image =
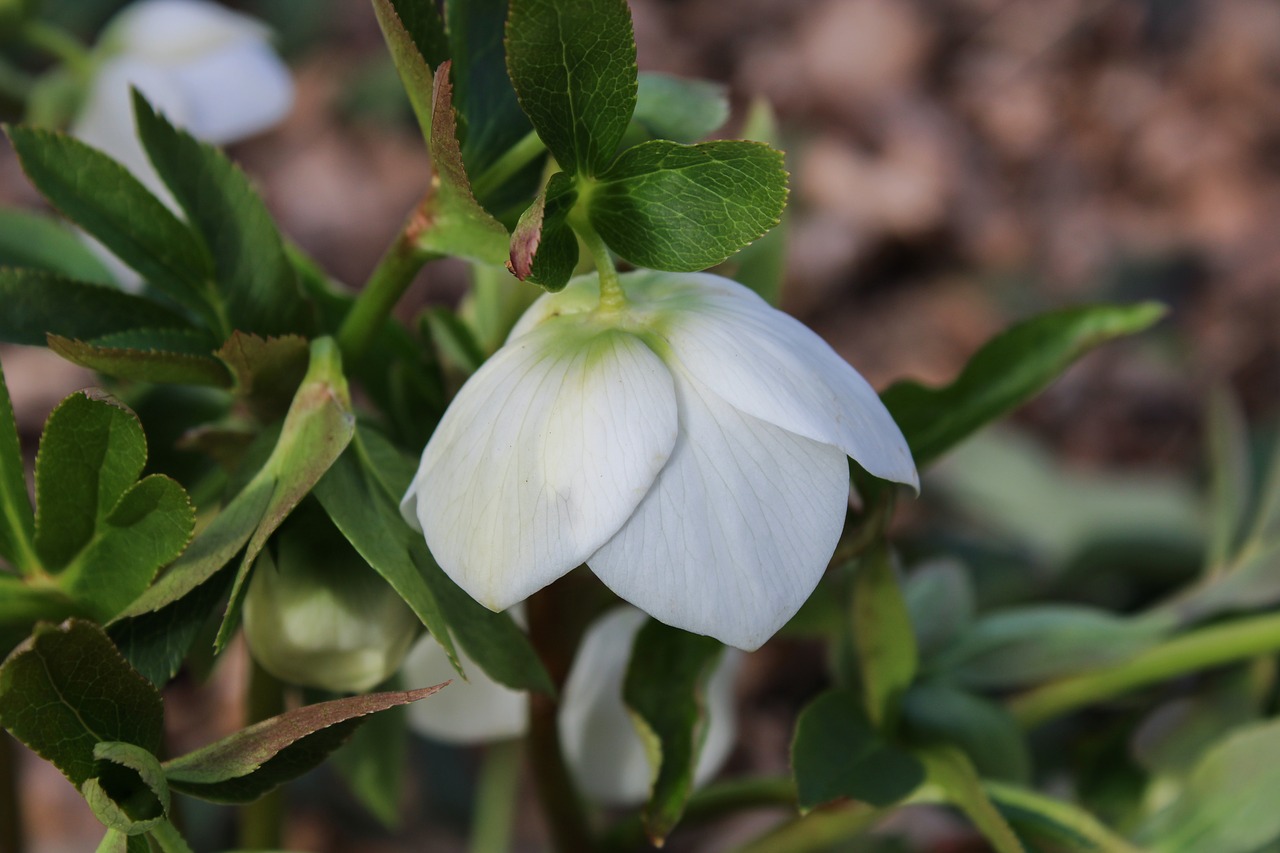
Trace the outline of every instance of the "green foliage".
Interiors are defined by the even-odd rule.
[[[69,361],[117,378],[145,382],[223,387],[229,384],[230,378],[224,366],[211,356],[206,335],[190,330],[135,329],[99,337],[89,342],[49,334],[47,342],[50,349]]]
[[[400,789],[408,763],[408,733],[406,727],[406,716],[402,708],[391,708],[373,716],[356,730],[349,740],[332,755],[334,767],[360,802],[386,827],[394,829],[401,824]]]
[[[752,289],[768,302],[776,307],[779,303],[786,272],[788,229],[784,210],[779,224],[726,260],[717,271]],[[781,148],[781,139],[774,112],[768,101],[758,97],[752,105],[742,130],[743,138],[766,143],[774,148]]]
[[[380,27],[424,138],[431,137],[432,111],[433,71],[445,57],[446,48],[443,22],[434,3],[396,2],[392,0],[374,0],[373,6]],[[434,60],[426,59],[431,54]]]
[[[635,265],[663,270],[696,271],[718,264],[778,224],[787,195],[787,180],[781,153],[764,144],[744,141],[716,141],[687,146],[658,139],[627,150],[590,187],[590,221],[610,247]]]
[[[881,397],[906,437],[917,466],[923,468],[978,429],[1005,414],[1039,392],[1083,354],[1105,342],[1144,331],[1162,317],[1166,308],[1154,302],[1127,306],[1097,305],[1051,312],[1020,323],[987,343],[972,357],[958,377],[946,387],[932,389],[910,381],[895,383]]]
[[[507,65],[520,105],[554,158],[567,173],[591,176],[605,171],[629,124],[636,104],[637,81],[636,56],[629,9],[624,0],[511,0],[507,26]]]
[[[918,665],[917,651],[909,615],[896,579],[892,558],[882,546],[859,562],[853,582],[853,604],[851,616],[866,711],[873,726],[882,731],[892,731],[896,725],[901,697],[914,680]]]
[[[0,556],[21,572],[30,573],[38,569],[39,560],[33,548],[34,526],[34,514],[28,498],[17,425],[2,367],[0,365]],[[9,596],[3,596],[0,601],[6,601]]]
[[[686,144],[701,140],[721,127],[728,120],[730,109],[726,89],[721,85],[702,80],[683,78],[661,73],[641,72],[638,76],[637,98],[630,125],[619,148],[624,150],[647,140],[664,139]]]
[[[942,790],[947,800],[961,810],[988,841],[997,853],[1026,853],[1023,844],[987,794],[973,765],[964,753],[949,747],[936,747],[916,753],[927,769],[927,779]]]
[[[561,172],[553,175],[545,188],[520,218],[512,234],[509,268],[516,277],[539,285],[552,292],[561,290],[567,283],[577,265],[579,253],[577,237],[568,222],[568,216],[579,198],[577,184],[567,173]]]
[[[105,285],[114,284],[111,274],[90,249],[67,228],[52,218],[20,210],[0,209],[0,266],[33,268],[81,281]]]
[[[721,644],[711,638],[682,631],[651,619],[647,621],[636,636],[623,688],[623,697],[643,738],[653,772],[649,801],[644,812],[645,827],[650,840],[660,846],[680,819],[692,790],[697,759],[707,727],[707,712],[704,699],[706,686],[723,651]]]
[[[902,709],[906,734],[911,738],[926,743],[948,743],[963,750],[983,777],[1025,783],[1030,779],[1030,753],[1023,735],[1015,719],[1000,705],[976,695],[941,684],[925,683],[915,685],[903,696]]]

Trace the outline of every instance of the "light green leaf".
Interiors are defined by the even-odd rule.
[[[125,662],[101,628],[91,623],[73,619],[56,626],[45,622],[0,666],[0,723],[37,754],[54,764],[77,788],[100,773],[94,747],[103,740],[130,743],[153,755],[162,748],[162,702],[157,690]]]
[[[1156,302],[1127,305],[1094,305],[1051,312],[1023,321],[991,340],[974,355],[951,385],[932,389],[910,381],[895,383],[881,397],[906,437],[917,466],[922,469],[972,433],[1024,403],[1053,381],[1084,353],[1106,342],[1146,330],[1165,314],[1166,308]]]
[[[1026,853],[1022,843],[988,796],[973,765],[964,753],[952,747],[937,747],[918,751],[917,755],[927,769],[928,780],[942,789],[948,801],[965,813],[997,853]]]
[[[0,209],[0,266],[33,268],[82,281],[109,286],[116,284],[111,274],[93,252],[64,225],[50,217],[15,209]]]
[[[683,631],[649,619],[636,636],[623,688],[623,698],[637,725],[654,771],[649,799],[644,812],[645,829],[651,841],[659,847],[681,818],[693,787],[693,778],[699,752],[707,727],[706,686],[723,651],[723,646],[712,638]]]
[[[1143,853],[1138,848],[1101,823],[1097,818],[1075,805],[1027,789],[991,781],[984,781],[984,789],[990,799],[1009,823],[1024,836],[1045,841],[1051,849],[1078,850],[1094,850],[1100,853]]]
[[[781,153],[762,143],[742,141],[717,141],[688,146],[660,140],[641,144],[623,153],[611,167],[583,190],[588,194],[590,222],[614,251],[633,264],[658,270],[697,271],[720,263],[778,224],[787,196],[787,177]]]
[[[571,174],[595,175],[605,170],[627,128],[635,107],[637,87],[636,54],[630,13],[625,0],[511,0],[506,30],[508,72],[522,108],[560,167]]]
[[[212,287],[214,268],[207,251],[190,229],[127,170],[104,154],[65,134],[11,125],[6,129],[28,177],[53,205],[95,237],[155,287],[198,316],[211,329],[219,330],[218,298]]]
[[[629,128],[620,146],[624,150],[642,142],[655,139],[665,139],[680,143],[692,143],[701,140],[718,129],[728,120],[730,110],[726,88],[719,83],[652,72],[641,72],[638,76],[637,100]]]
[[[307,331],[313,321],[274,222],[244,173],[218,149],[198,141],[157,114],[135,89],[133,102],[138,133],[153,165],[182,208],[189,222],[206,243],[230,328],[221,329],[228,334],[232,329],[267,334]]]
[[[34,548],[34,515],[28,495],[18,431],[2,367],[0,365],[0,556],[21,572],[30,574],[40,566]]]
[[[858,694],[849,690],[837,689],[824,692],[803,709],[797,721],[791,747],[791,763],[797,786],[798,802],[803,811],[837,799],[850,798],[877,806],[888,806],[906,797],[924,780],[924,768],[913,755],[887,742],[871,725]]]
[[[104,741],[94,745],[93,754],[100,774],[86,780],[81,787],[81,793],[99,821],[109,828],[131,836],[145,833],[166,821],[170,802],[170,791],[159,762],[151,752],[131,743]]]
[[[45,272],[23,269],[0,268],[0,301],[5,307],[0,313],[0,341],[44,347],[47,334],[52,333],[70,338],[89,339],[138,328],[190,329],[186,320],[156,303],[141,297],[125,293],[115,288],[71,280]]]
[[[447,48],[443,21],[434,2],[415,2],[411,0],[373,0],[374,11],[390,53],[424,137],[431,136],[433,71],[446,57]]]
[[[900,699],[915,678],[918,663],[915,639],[909,615],[896,579],[892,558],[884,546],[877,548],[859,563],[854,577],[852,626],[858,654],[866,709],[872,725],[880,731],[893,731],[898,717]]]

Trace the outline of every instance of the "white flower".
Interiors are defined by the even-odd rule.
[[[440,566],[467,592],[491,609],[504,610],[584,562],[619,596],[665,623],[748,650],[757,648],[785,624],[815,588],[838,542],[847,509],[849,482],[846,454],[879,478],[917,485],[917,475],[904,438],[872,388],[818,336],[738,283],[708,274],[635,272],[620,277],[628,302],[623,308],[601,308],[597,276],[579,277],[559,294],[543,296],[524,314],[506,343],[462,388],[431,439],[401,509],[421,529]]]
[[[601,617],[587,630],[562,691],[558,725],[566,761],[583,792],[599,803],[624,806],[645,801],[653,775],[643,742],[622,699],[623,683],[634,640],[647,617],[634,607],[618,607]],[[433,701],[409,706],[409,725],[420,733],[445,742],[468,744],[521,736],[527,729],[527,695],[506,688],[489,679],[478,666],[461,654],[470,681],[460,682],[439,643],[425,635],[409,654],[402,671],[410,685],[434,684],[452,678],[454,683],[433,697]],[[731,751],[737,733],[732,685],[744,655],[727,648],[706,686],[707,727],[695,772],[694,785],[703,785],[715,775]]]
[[[217,145],[232,142],[265,130],[281,120],[293,104],[293,83],[288,69],[271,47],[269,31],[258,21],[205,0],[143,0],[128,6],[109,24],[94,55],[100,61],[83,104],[69,132],[120,161],[152,191],[173,208],[172,199],[149,162],[135,132],[130,87],[135,87],[168,119],[200,139]]]

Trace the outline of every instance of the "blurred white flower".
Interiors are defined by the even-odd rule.
[[[587,630],[563,688],[558,723],[566,761],[583,792],[597,802],[616,806],[643,802],[648,796],[652,772],[643,742],[622,699],[624,677],[634,641],[647,616],[633,607],[618,607],[601,617]],[[415,731],[445,742],[468,744],[521,736],[527,730],[527,696],[491,681],[477,665],[461,654],[470,681],[459,680],[439,643],[425,635],[409,654],[402,671],[409,685],[433,684],[452,678],[454,683],[433,697],[433,702],[410,705],[408,722]],[[733,683],[744,656],[738,650],[727,648],[706,686],[707,727],[695,773],[695,785],[702,786],[714,776],[730,753],[737,734]]]
[[[410,523],[419,526],[440,566],[468,593],[493,610],[506,609],[584,562],[617,594],[662,622],[748,650],[759,647],[793,615],[815,588],[838,542],[848,505],[848,455],[875,476],[915,486],[919,481],[904,438],[871,386],[815,334],[738,283],[714,275],[637,272],[620,277],[628,302],[623,308],[602,308],[595,274],[574,279],[561,293],[543,296],[524,314],[505,344],[460,390],[428,444],[401,509]]]
[[[130,87],[135,87],[169,120],[203,141],[221,145],[250,136],[277,124],[292,107],[294,90],[289,70],[271,46],[269,30],[258,21],[206,0],[143,0],[125,7],[107,26],[94,54],[98,64],[84,101],[69,132],[120,161],[152,191],[173,207],[172,199],[149,162],[135,132]]]

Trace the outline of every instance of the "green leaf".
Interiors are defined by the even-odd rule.
[[[91,396],[89,392],[79,392],[63,400],[46,421],[36,462],[36,527],[34,545],[45,569],[52,572],[64,568],[92,539],[97,529],[136,481],[146,461],[146,443],[141,425],[131,411],[107,398]]]
[[[785,210],[778,225],[726,260],[718,271],[753,290],[768,302],[776,307],[779,303],[786,274],[789,227]],[[772,107],[765,98],[757,98],[753,102],[741,132],[743,138],[765,143],[776,149],[781,149],[781,139]]]
[[[654,771],[649,800],[644,811],[645,829],[651,841],[659,847],[681,818],[693,787],[693,777],[708,721],[705,694],[707,684],[723,651],[723,646],[712,638],[683,631],[649,619],[636,636],[623,688],[623,698],[642,737]]]
[[[1171,628],[1167,620],[1117,616],[1091,607],[1066,604],[1047,604],[1026,606],[993,613],[980,619],[948,648],[931,662],[930,670],[959,685],[984,688],[1008,688],[1028,685],[1122,661],[1153,644]]]
[[[165,776],[173,790],[213,802],[236,803],[249,802],[318,765],[332,752],[370,715],[423,699],[445,686],[438,685],[415,690],[373,693],[304,706],[253,725],[215,743],[164,763]]]
[[[1242,532],[1252,486],[1248,436],[1240,406],[1225,390],[1219,389],[1211,398],[1207,415],[1207,437],[1210,472],[1210,491],[1209,500],[1210,520],[1205,565],[1209,574],[1217,574],[1226,570]]]
[[[544,190],[521,216],[511,236],[509,260],[506,267],[520,280],[535,283],[553,292],[562,289],[572,275],[578,261],[579,248],[576,235],[567,223],[567,217],[579,197],[576,182],[567,173],[559,172],[552,176]]]
[[[963,752],[951,747],[936,747],[916,753],[927,769],[928,780],[942,789],[948,801],[965,813],[997,853],[1026,853],[1022,843],[988,796],[974,767]]]
[[[53,764],[78,788],[100,773],[94,747],[104,741],[123,741],[155,755],[162,747],[162,703],[158,691],[127,664],[102,630],[92,623],[73,619],[56,626],[44,622],[0,667],[0,724],[35,752]]]
[[[1166,307],[1152,302],[1124,306],[1099,304],[1047,313],[1019,323],[988,342],[971,358],[959,376],[950,385],[932,389],[911,381],[895,383],[881,397],[906,437],[917,466],[922,469],[966,437],[1030,399],[1066,370],[1080,356],[1105,342],[1144,331],[1164,315]]]
[[[440,67],[433,89],[433,111],[428,139],[435,174],[430,191],[417,213],[421,227],[414,242],[419,251],[462,257],[490,265],[502,265],[507,258],[508,235],[506,229],[478,203],[473,194],[457,138],[457,126],[452,101],[452,85],[449,79],[449,62]]]
[[[267,338],[235,331],[214,354],[231,373],[235,393],[261,421],[269,423],[278,420],[286,414],[291,401],[306,372],[309,359],[309,351],[306,339],[296,335]]]
[[[97,763],[98,775],[86,780],[81,787],[81,793],[99,821],[109,828],[131,836],[142,834],[166,821],[170,802],[170,791],[159,762],[152,753],[131,743],[104,741],[94,745],[93,755]]]
[[[400,515],[397,495],[392,495],[377,478],[366,444],[377,439],[368,437],[368,430],[358,429],[355,439],[315,486],[314,494],[333,522],[365,561],[393,587],[447,652],[456,669],[463,674],[440,605],[414,556],[423,537],[410,528]],[[405,470],[410,470],[411,460],[402,460]]]
[[[850,798],[878,806],[886,806],[897,802],[915,790],[924,779],[924,767],[910,754],[885,741],[871,725],[858,694],[850,690],[836,689],[821,694],[802,711],[797,722],[791,748],[791,759],[800,808],[804,811],[840,798]]]
[[[541,293],[538,289],[525,286],[503,269],[478,265],[472,265],[472,286],[459,305],[458,316],[472,331],[478,349],[485,358],[501,347],[518,320]]]
[[[207,251],[191,230],[127,170],[104,154],[65,134],[11,125],[6,129],[29,179],[54,206],[90,233],[149,283],[201,318],[212,329],[218,329],[218,298],[211,288],[214,268]]]
[[[444,25],[434,2],[416,2],[405,0],[373,0],[375,14],[424,138],[431,136],[432,112],[433,69],[445,58],[447,46],[444,42]],[[428,52],[435,52],[435,62],[429,61],[426,57]]]
[[[721,127],[728,120],[730,108],[726,89],[723,85],[704,80],[682,78],[672,75],[642,71],[638,76],[637,99],[630,126],[620,146],[624,150],[647,140],[664,139],[680,143],[692,143],[701,140]]]
[[[742,141],[716,141],[687,146],[660,140],[644,143],[625,152],[589,189],[589,219],[611,249],[636,266],[673,271],[699,271],[721,262],[777,225],[787,199],[787,177],[781,153],[762,143]]]
[[[478,175],[493,164],[499,157],[531,131],[531,125],[520,107],[508,75],[504,39],[508,0],[446,0],[445,9],[459,126],[459,136],[464,160],[472,174]],[[541,168],[536,162],[533,167],[535,181]]]
[[[50,217],[15,209],[0,209],[0,266],[33,268],[78,280],[109,286],[115,285],[112,275],[93,252],[67,228]]]
[[[22,269],[0,268],[0,301],[5,306],[0,315],[0,341],[44,347],[47,334],[52,333],[70,338],[89,339],[137,328],[162,328],[177,329],[189,326],[184,319],[154,302],[113,288],[62,278],[50,273]]]
[[[400,798],[408,756],[408,734],[406,726],[406,716],[402,708],[393,708],[373,716],[353,734],[350,740],[333,754],[332,761],[334,767],[360,802],[387,828],[394,829],[401,825]]]
[[[958,562],[942,559],[915,567],[904,582],[903,595],[915,636],[915,641],[921,658],[927,659],[949,647],[973,621],[976,608],[975,592],[967,570]]]
[[[222,572],[181,598],[155,610],[119,618],[108,626],[110,636],[130,664],[155,685],[164,686],[177,672],[196,639],[205,628],[210,615],[228,592],[234,576],[229,572]],[[251,528],[244,533],[244,539],[248,538]]]
[[[230,329],[268,334],[304,331],[309,324],[302,293],[274,222],[244,173],[218,149],[198,141],[157,114],[135,89],[133,101],[138,134],[156,170],[172,192],[194,229],[202,236],[212,260],[215,277],[223,300]]]
[[[866,709],[873,726],[882,731],[892,731],[897,722],[900,698],[914,680],[918,664],[916,645],[910,618],[895,576],[893,561],[886,548],[880,546],[859,563],[854,579],[852,623],[859,658]]]
[[[40,566],[33,543],[34,529],[34,515],[28,496],[19,436],[2,366],[0,366],[0,556],[23,574],[35,571]]]
[[[69,361],[115,378],[152,383],[200,385],[225,388],[230,382],[226,368],[213,357],[159,348],[167,344],[178,344],[199,336],[180,330],[146,330],[157,348],[142,348],[107,344],[116,336],[109,336],[87,342],[50,334],[46,340],[50,349]],[[134,337],[139,336],[134,331],[124,334]]]
[[[983,787],[990,799],[1009,823],[1024,836],[1041,839],[1053,850],[1097,850],[1106,853],[1141,853],[1139,849],[1102,824],[1092,815],[1077,806],[1019,787],[987,781]]]
[[[629,10],[624,0],[511,0],[506,32],[508,70],[521,107],[561,168],[572,174],[596,175],[606,169],[626,130],[635,107],[637,87],[636,52]]]
[[[1154,851],[1179,851],[1202,850],[1217,853],[1250,853],[1280,838],[1280,811],[1274,807],[1280,792],[1280,721],[1272,720],[1235,730],[1206,753],[1196,766],[1181,794],[1140,828],[1137,838],[1144,848]]]
[[[7,653],[15,644],[29,634],[31,626],[38,621],[58,621],[79,614],[76,603],[59,589],[46,586],[29,586],[20,578],[0,572],[0,625],[11,626],[20,633],[12,643],[0,644],[0,656]]]
[[[1016,721],[1002,706],[981,697],[942,684],[929,683],[914,685],[903,697],[904,726],[911,737],[928,742],[943,742],[958,747],[966,753],[984,778],[996,778],[1016,782],[1029,782],[1031,766],[1028,746]]]

